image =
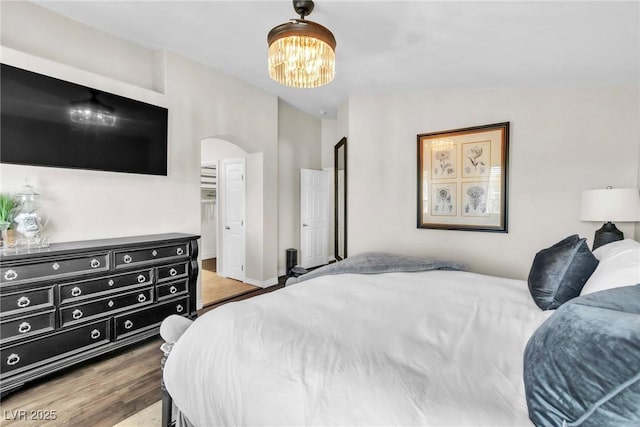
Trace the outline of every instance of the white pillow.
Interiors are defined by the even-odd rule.
[[[635,249],[640,248],[640,242],[630,239],[625,239],[606,244],[599,247],[593,251],[593,255],[599,260],[603,260],[617,255],[624,252],[628,249]]]
[[[597,268],[590,277],[581,291],[581,295],[618,287],[635,285],[640,283],[640,243],[630,239],[615,242],[604,245],[593,251],[594,256],[600,261]]]

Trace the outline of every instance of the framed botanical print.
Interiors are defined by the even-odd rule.
[[[417,227],[458,230],[507,232],[507,202],[509,127],[509,122],[421,134],[417,134],[417,176],[418,180],[417,199]]]

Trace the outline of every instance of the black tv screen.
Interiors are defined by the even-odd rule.
[[[167,175],[167,131],[168,109],[7,65],[1,63],[0,78],[1,112],[0,133],[0,162],[15,164],[160,175]]]

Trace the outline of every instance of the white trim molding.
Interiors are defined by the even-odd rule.
[[[272,278],[264,281],[256,280],[248,278],[245,278],[244,283],[255,286],[263,288],[265,288],[279,284],[278,283],[278,278],[276,277],[277,278]]]

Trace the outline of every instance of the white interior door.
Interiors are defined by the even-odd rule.
[[[223,260],[224,266],[223,270],[226,277],[244,281],[245,275],[245,159],[231,159],[222,161],[224,174],[224,205],[222,208],[224,212],[223,243]]]
[[[305,268],[328,264],[329,251],[329,173],[325,171],[301,169],[301,195],[300,248],[300,265]]]

